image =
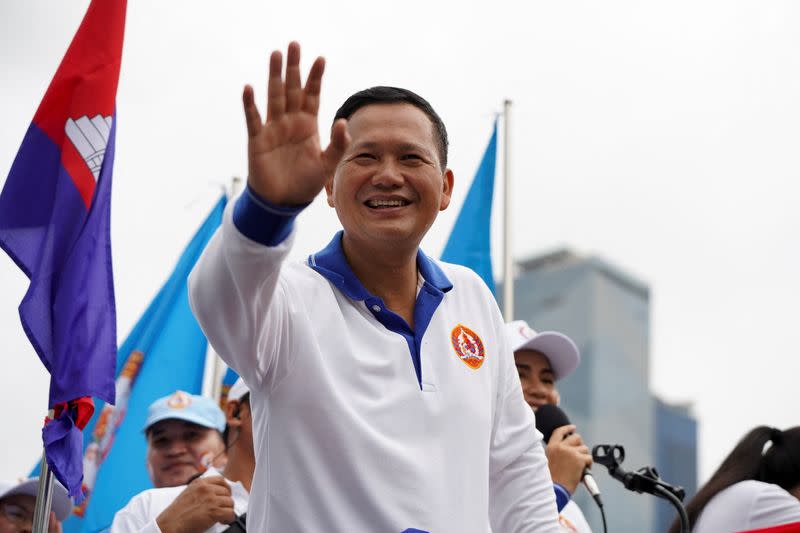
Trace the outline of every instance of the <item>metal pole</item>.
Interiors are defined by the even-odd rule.
[[[222,391],[222,381],[227,368],[225,364],[209,343],[206,358],[204,388],[204,394],[209,394],[212,399],[218,403],[221,397]],[[243,189],[243,180],[239,177],[233,177],[228,198],[229,201],[233,201]],[[211,377],[211,384],[208,383],[209,374]]]
[[[49,520],[52,502],[53,482],[53,475],[47,464],[45,451],[43,449],[40,471],[36,502],[35,505],[32,529],[32,533],[47,533],[49,526]],[[48,413],[48,419],[52,419],[55,411],[51,410]]]
[[[511,200],[510,139],[510,118],[512,101],[507,99],[504,103],[503,122],[504,126],[503,159],[504,181],[504,207],[503,240],[504,244],[503,309],[504,318],[508,323],[514,319],[514,275],[513,271],[511,223]]]

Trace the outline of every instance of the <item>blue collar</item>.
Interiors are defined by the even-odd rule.
[[[310,255],[307,261],[309,266],[321,274],[350,299],[363,301],[373,297],[367,290],[353,272],[343,253],[342,244],[343,231],[339,230],[325,248],[315,254]],[[420,274],[427,284],[431,285],[440,291],[447,292],[452,289],[453,285],[438,265],[419,249],[417,255],[417,264]]]

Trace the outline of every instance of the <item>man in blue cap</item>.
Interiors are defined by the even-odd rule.
[[[247,530],[245,521],[255,462],[252,435],[252,421],[249,399],[249,390],[240,378],[230,390],[225,410],[226,416],[225,441],[228,459],[224,469],[218,471],[211,466],[198,478],[185,485],[173,487],[149,489],[133,497],[127,505],[115,515],[110,533],[242,533]]]
[[[226,424],[225,416],[215,402],[209,398],[189,394],[183,391],[177,391],[172,394],[155,401],[149,408],[144,430],[147,440],[147,465],[153,485],[157,488],[178,486],[186,483],[193,477],[203,472],[210,466],[221,468],[225,462],[225,448],[222,436]]]

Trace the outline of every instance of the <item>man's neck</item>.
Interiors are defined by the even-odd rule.
[[[405,319],[413,330],[415,324],[413,319],[418,280],[417,259],[417,248],[405,250],[399,248],[388,250],[368,249],[362,246],[356,246],[351,243],[345,234],[342,241],[342,245],[345,256],[353,272],[370,293],[382,299],[387,308]]]
[[[235,442],[228,453],[228,461],[221,474],[228,480],[241,483],[248,492],[250,492],[255,465],[255,459],[252,450],[249,454],[240,443]]]

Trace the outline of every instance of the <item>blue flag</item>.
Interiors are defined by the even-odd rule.
[[[495,121],[493,132],[474,179],[441,256],[442,261],[454,263],[469,267],[481,277],[494,294],[495,288],[491,258],[491,224],[497,144],[497,122]]]
[[[117,406],[100,405],[84,432],[90,442],[84,451],[85,490],[88,496],[84,504],[75,508],[74,515],[63,523],[65,533],[94,533],[110,526],[115,513],[126,504],[132,496],[152,486],[146,467],[146,442],[143,429],[148,407],[154,401],[179,389],[195,395],[201,392],[208,343],[189,307],[187,278],[212,235],[220,225],[226,200],[221,198],[184,251],[172,273],[119,349],[117,361]]]
[[[31,281],[19,309],[22,327],[50,375],[49,407],[56,412],[55,419],[44,426],[43,439],[49,467],[73,497],[81,498],[81,462],[82,438],[80,430],[92,414],[92,396],[114,403],[114,365],[116,358],[116,321],[111,256],[110,227],[111,183],[117,122],[115,103],[120,68],[126,8],[126,1],[93,0],[45,94],[22,143],[0,195],[0,245]]]

